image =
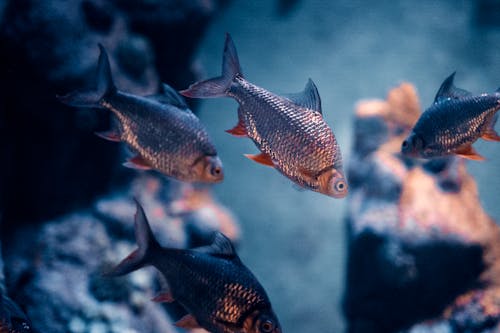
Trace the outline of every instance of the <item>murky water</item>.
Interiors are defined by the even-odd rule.
[[[478,29],[475,24],[474,1],[329,1],[313,0],[300,2],[295,11],[286,17],[276,16],[276,2],[267,0],[235,0],[215,22],[207,34],[199,51],[199,60],[207,70],[206,77],[219,76],[225,31],[231,33],[237,47],[244,74],[249,81],[275,92],[294,92],[302,90],[309,77],[317,84],[322,100],[325,118],[332,127],[341,146],[344,160],[348,165],[352,138],[353,109],[358,99],[383,98],[389,89],[404,80],[416,84],[424,108],[431,103],[440,84],[452,72],[457,70],[456,85],[476,93],[493,91],[500,86],[500,30]],[[311,192],[300,192],[293,188],[291,182],[272,169],[255,163],[245,158],[242,153],[256,153],[257,149],[249,139],[234,138],[223,131],[237,123],[236,102],[228,98],[203,101],[200,116],[215,140],[226,171],[226,181],[215,189],[222,202],[232,208],[242,222],[244,236],[240,253],[243,259],[257,275],[268,291],[286,332],[342,332],[344,325],[341,307],[346,249],[344,223],[347,201],[334,199]],[[477,177],[481,198],[487,211],[500,222],[500,176],[500,143],[480,142],[474,146],[489,160],[483,163],[469,162],[470,171]]]

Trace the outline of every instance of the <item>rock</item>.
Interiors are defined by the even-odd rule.
[[[5,225],[7,229],[20,223],[42,221],[87,205],[91,202],[97,193],[103,193],[118,185],[126,183],[132,173],[122,168],[122,145],[104,142],[92,134],[110,127],[110,113],[91,110],[75,110],[58,102],[55,95],[94,84],[98,46],[102,42],[110,56],[114,80],[119,89],[136,94],[151,94],[157,92],[160,82],[164,81],[179,89],[194,81],[196,76],[193,55],[203,32],[224,1],[220,0],[205,0],[185,1],[177,0],[155,1],[115,0],[78,0],[72,1],[58,0],[36,1],[1,0],[0,5],[0,49],[2,55],[0,85],[0,153],[5,162],[0,165],[0,210],[4,210]]]
[[[464,161],[456,156],[428,161],[418,161],[402,157],[399,153],[402,142],[418,118],[420,109],[416,92],[411,85],[405,83],[390,92],[386,101],[363,101],[357,105],[355,125],[355,143],[349,170],[350,189],[349,210],[347,219],[349,248],[344,306],[349,332],[486,332],[493,327],[499,328],[500,295],[497,291],[500,247],[500,230],[493,220],[482,210],[475,181],[467,172]]]
[[[19,306],[8,297],[5,286],[4,266],[3,257],[0,250],[0,332],[5,333],[30,333],[35,331],[29,319]]]
[[[123,259],[136,247],[133,226],[135,206],[131,198],[136,197],[143,205],[155,235],[163,246],[182,247],[192,242],[187,231],[186,220],[179,216],[171,216],[169,209],[171,200],[176,197],[176,185],[161,177],[145,174],[136,179],[128,189],[96,201],[92,208],[74,213],[40,225],[21,228],[8,243],[6,257],[7,285],[16,300],[25,307],[34,327],[41,332],[61,333],[66,332],[78,333],[113,332],[175,332],[171,319],[162,305],[150,301],[162,285],[154,269],[145,268],[120,278],[103,277],[104,273]],[[206,219],[206,224],[213,228],[212,220]],[[201,215],[198,224],[204,226]],[[173,310],[170,314],[177,319]]]

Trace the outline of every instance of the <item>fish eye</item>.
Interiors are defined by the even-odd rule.
[[[346,187],[346,183],[344,181],[340,181],[335,184],[335,188],[338,192],[342,192],[345,191]]]
[[[218,166],[216,167],[211,168],[211,174],[214,176],[219,176],[221,174],[222,170],[222,168]]]
[[[407,148],[408,146],[408,141],[406,140],[404,140],[402,144],[402,148]]]
[[[274,324],[269,320],[265,320],[261,325],[261,330],[264,332],[269,333],[267,332],[272,332],[274,328]]]

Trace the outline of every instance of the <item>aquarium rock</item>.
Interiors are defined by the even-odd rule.
[[[122,168],[121,145],[101,142],[92,132],[110,129],[110,116],[104,112],[74,111],[58,102],[56,96],[71,90],[92,85],[95,74],[95,60],[99,54],[98,43],[103,44],[109,52],[114,79],[118,88],[134,94],[143,95],[156,93],[163,81],[178,89],[199,78],[200,69],[194,58],[194,53],[209,22],[228,0],[202,0],[196,1],[162,0],[139,1],[123,0],[43,0],[1,0],[0,5],[0,48],[2,55],[0,85],[0,152],[4,160],[11,161],[0,165],[0,207],[10,229],[14,224],[43,221],[89,204],[97,193],[104,193],[117,184],[124,184],[132,173]]]
[[[349,177],[351,192],[347,219],[348,237],[348,251],[346,285],[343,307],[350,333],[395,332],[487,332],[495,327],[499,328],[500,310],[499,273],[500,229],[481,207],[475,180],[467,171],[465,161],[458,157],[424,160],[405,158],[400,153],[401,143],[419,117],[420,107],[416,91],[412,85],[404,83],[389,92],[386,100],[361,101],[356,108],[354,131],[354,148],[349,165]]]
[[[177,319],[178,310],[169,305],[173,319],[169,316],[164,305],[150,301],[161,288],[162,283],[154,269],[144,269],[120,278],[112,278],[102,276],[135,248],[133,220],[135,211],[134,197],[143,204],[156,237],[165,246],[184,247],[192,243],[188,230],[191,222],[180,215],[171,213],[171,203],[185,206],[179,194],[187,189],[181,189],[189,185],[174,183],[153,175],[142,175],[135,180],[129,188],[98,200],[90,208],[72,213],[40,225],[20,228],[8,242],[5,261],[7,286],[16,301],[24,307],[33,325],[38,331],[55,333],[134,332],[176,332],[171,323]],[[204,214],[198,214],[196,225],[207,225],[203,230],[210,234],[219,227],[210,219],[203,223]],[[202,239],[209,239],[208,234],[203,234]],[[236,223],[232,228],[239,231]],[[218,206],[212,198],[213,207]]]

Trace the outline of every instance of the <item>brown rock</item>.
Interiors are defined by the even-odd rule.
[[[389,92],[387,99],[359,102],[356,110],[354,150],[349,172],[351,194],[348,221],[349,253],[344,310],[348,318],[348,332],[392,332],[408,330],[412,326],[420,332],[430,332],[436,328],[428,324],[430,319],[448,327],[453,332],[473,331],[481,332],[496,325],[500,316],[500,295],[497,281],[499,272],[500,230],[493,220],[482,210],[475,181],[467,172],[465,162],[456,156],[426,161],[408,159],[399,154],[401,144],[418,118],[420,110],[417,94],[411,84],[404,83]]]

